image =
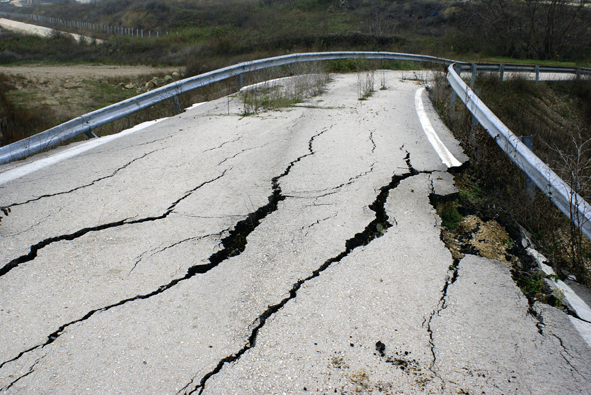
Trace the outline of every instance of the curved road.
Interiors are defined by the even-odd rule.
[[[467,160],[458,144],[437,119],[418,81],[402,80],[400,72],[387,72],[388,89],[378,91],[366,101],[357,100],[356,75],[337,75],[324,94],[292,108],[241,118],[239,101],[225,98],[195,107],[178,116],[113,136],[70,146],[0,168],[0,206],[10,206],[13,212],[0,224],[0,388],[11,394],[131,394],[205,393],[210,394],[313,393],[522,393],[591,393],[591,352],[563,313],[546,305],[529,306],[504,264],[471,255],[456,263],[440,239],[440,220],[430,202],[432,195],[445,196],[456,192],[442,159],[451,156],[459,163]],[[421,98],[436,137],[426,135],[415,105]]]

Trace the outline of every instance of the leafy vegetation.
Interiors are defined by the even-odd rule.
[[[443,209],[442,214],[441,212],[442,225],[450,229],[455,230],[460,221],[463,219],[463,216],[461,215],[456,207],[452,205]]]

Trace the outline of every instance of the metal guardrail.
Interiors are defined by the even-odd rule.
[[[507,155],[536,185],[542,192],[546,194],[563,213],[580,228],[587,238],[591,239],[591,206],[579,195],[574,191],[530,150],[521,141],[518,137],[509,130],[479,98],[475,93],[460,77],[452,64],[448,69],[448,80],[454,91],[473,115]]]
[[[578,68],[546,66],[487,64],[470,64],[429,56],[387,52],[325,52],[287,55],[238,64],[182,80],[87,114],[28,138],[0,148],[0,165],[26,157],[59,144],[81,134],[93,135],[92,130],[168,99],[174,99],[181,94],[217,82],[253,71],[303,62],[358,58],[426,62],[448,66],[448,79],[453,89],[474,116],[517,166],[529,176],[533,181],[556,205],[569,218],[591,239],[591,207],[532,152],[487,108],[472,90],[464,82],[458,74],[463,70],[471,70],[473,79],[478,71],[498,71],[502,76],[504,72],[526,72],[535,73],[537,82],[540,73],[591,74],[591,70]]]
[[[0,148],[0,165],[6,163],[26,157],[57,145],[81,134],[90,134],[94,129],[149,107],[165,100],[173,98],[183,93],[217,82],[249,72],[274,67],[303,62],[356,58],[428,62],[446,65],[453,64],[452,60],[438,58],[429,56],[384,52],[327,52],[323,53],[309,53],[288,55],[242,63],[217,70],[179,81],[84,115],[30,137]]]

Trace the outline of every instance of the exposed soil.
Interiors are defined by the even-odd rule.
[[[28,65],[26,66],[0,66],[0,72],[12,76],[21,75],[30,79],[36,78],[40,80],[42,79],[57,80],[63,81],[68,80],[80,81],[87,80],[92,80],[96,81],[105,79],[130,78],[154,74],[171,73],[175,71],[179,71],[179,67],[157,68],[146,66],[123,66],[91,65],[54,66],[38,65]]]
[[[177,72],[183,72],[178,67],[158,68],[146,66],[99,66],[83,65],[61,66],[28,65],[22,66],[0,67],[0,74],[7,75],[10,85],[15,88],[9,92],[12,101],[19,105],[33,109],[37,108],[50,111],[58,121],[62,122],[101,107],[120,101],[137,94],[137,90],[126,90],[123,86],[133,82],[135,86],[142,86],[156,76],[161,77]]]

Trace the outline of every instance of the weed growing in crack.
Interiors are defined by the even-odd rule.
[[[457,200],[455,201],[442,204],[441,217],[442,221],[442,225],[450,229],[455,230],[457,226],[464,217],[459,212],[457,207]]]
[[[482,189],[477,185],[474,183],[469,183],[465,188],[461,189],[460,190],[460,195],[475,203],[479,203],[481,200],[482,193]]]
[[[357,73],[357,84],[356,84],[358,99],[361,100],[365,100],[372,95],[375,91],[374,86],[375,88],[375,70],[370,70],[366,71]]]
[[[262,78],[267,81],[253,86],[243,88],[240,94],[240,98],[244,106],[242,113],[245,116],[255,114],[262,110],[272,110],[284,107],[289,107],[301,102],[307,98],[317,96],[324,92],[326,85],[330,80],[330,75],[326,72],[317,64],[299,64],[294,66],[294,76],[279,79],[275,79],[273,74],[269,74],[268,70],[261,71],[261,73],[266,73]]]
[[[387,87],[386,80],[386,76],[384,71],[382,71],[381,74],[380,86],[380,90],[385,90],[389,89]]]

